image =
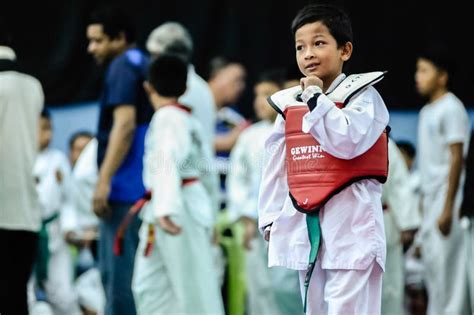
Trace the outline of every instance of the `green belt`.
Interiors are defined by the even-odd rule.
[[[304,312],[306,315],[307,303],[307,295],[309,287],[310,280],[316,263],[318,252],[320,247],[321,235],[321,231],[319,217],[319,210],[314,213],[306,215],[307,229],[311,247],[309,258],[309,263],[308,270],[305,277],[304,288],[305,286],[304,301]]]
[[[38,251],[36,259],[35,272],[37,285],[42,288],[44,288],[44,282],[47,278],[48,274],[48,265],[50,256],[49,247],[49,238],[47,230],[48,225],[59,217],[59,213],[56,213],[42,221],[42,225],[38,236]]]

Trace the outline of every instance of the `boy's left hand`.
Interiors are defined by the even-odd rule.
[[[300,84],[303,91],[308,87],[311,86],[317,86],[321,88],[322,90],[323,86],[323,82],[319,77],[315,76],[309,76],[300,79]]]
[[[447,211],[443,211],[443,212],[439,218],[438,219],[437,224],[438,222],[438,227],[441,233],[446,237],[450,234],[451,227],[452,221],[452,216],[451,212]]]

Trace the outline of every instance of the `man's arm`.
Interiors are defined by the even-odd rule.
[[[135,120],[136,114],[136,110],[133,105],[125,104],[115,107],[113,115],[113,125],[109,137],[109,139],[104,159],[100,167],[99,173],[99,177],[94,195],[94,212],[100,217],[106,216],[108,207],[107,201],[110,190],[110,183],[113,176],[122,163],[128,153],[133,140],[134,133],[136,126]]]
[[[451,228],[453,212],[454,203],[457,192],[459,187],[459,183],[462,169],[463,161],[463,143],[454,143],[449,145],[450,155],[450,163],[447,194],[444,206],[444,210],[438,220],[438,226],[440,230],[443,235],[448,236],[450,232]]]
[[[238,139],[240,134],[245,128],[242,126],[235,126],[229,133],[222,135],[216,135],[214,142],[214,146],[216,151],[219,152],[228,152],[232,150]]]

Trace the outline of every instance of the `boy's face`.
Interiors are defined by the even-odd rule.
[[[330,34],[328,27],[321,22],[307,23],[301,27],[296,31],[295,36],[296,59],[300,71],[306,76],[316,76],[320,78],[325,85],[330,84],[342,71],[343,62],[349,59],[352,52],[352,43],[346,43],[346,45],[339,48],[336,39]]]
[[[279,86],[272,82],[261,82],[256,85],[254,89],[255,96],[254,103],[254,108],[256,115],[259,120],[268,120],[272,121],[277,117],[277,113],[267,102],[267,98],[273,94],[279,91]]]
[[[234,63],[236,64],[231,64],[224,68],[219,71],[212,80],[218,91],[222,94],[222,98],[226,104],[232,104],[236,102],[245,88],[245,84],[246,72],[244,68],[240,64]]]
[[[124,35],[122,34],[115,39],[111,39],[106,33],[104,33],[102,24],[92,24],[87,27],[87,37],[89,41],[88,48],[88,52],[93,55],[94,59],[96,60],[97,64],[101,64],[112,58],[122,51],[127,44]]]
[[[90,142],[91,138],[87,136],[80,136],[75,139],[70,150],[70,161],[73,166],[75,165],[80,155],[88,143]]]
[[[415,78],[416,88],[419,94],[423,96],[428,97],[434,93],[437,89],[445,87],[446,83],[445,77],[445,73],[437,68],[432,62],[424,58],[420,58],[417,60]]]
[[[50,119],[42,117],[40,118],[39,129],[39,142],[40,150],[42,150],[46,149],[49,145],[51,141],[52,137],[52,125]]]

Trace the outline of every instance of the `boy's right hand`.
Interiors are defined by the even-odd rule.
[[[165,232],[170,234],[173,235],[178,235],[180,232],[181,234],[181,227],[175,224],[170,217],[171,216],[163,216],[158,219],[158,222],[160,226]]]
[[[305,89],[310,86],[317,86],[322,89],[323,87],[323,82],[319,77],[315,76],[309,76],[300,79],[300,83],[303,93]]]
[[[271,225],[269,225],[265,227],[264,232],[264,238],[268,243],[270,239]]]
[[[241,217],[240,221],[244,224],[244,246],[247,250],[251,250],[252,249],[251,242],[255,236],[258,228],[256,223],[254,219],[247,217],[243,216],[245,217]]]

